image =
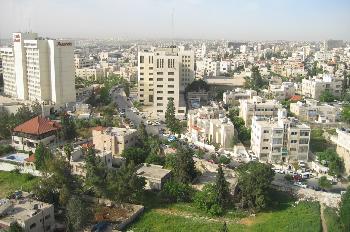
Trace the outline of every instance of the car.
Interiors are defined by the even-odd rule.
[[[152,122],[149,120],[147,120],[146,123],[148,125],[152,125]]]
[[[307,185],[299,181],[295,182],[294,181],[294,185],[302,188],[307,188]]]

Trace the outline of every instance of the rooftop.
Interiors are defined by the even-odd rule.
[[[162,166],[158,165],[148,164],[144,164],[137,170],[137,174],[146,178],[159,179],[161,179],[167,175],[171,172],[171,170],[165,169]]]
[[[15,132],[20,132],[28,134],[37,135],[39,135],[47,133],[47,132],[59,130],[62,127],[59,123],[52,121],[44,117],[38,116],[35,117],[19,125],[12,130]]]

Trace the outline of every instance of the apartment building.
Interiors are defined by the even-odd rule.
[[[304,102],[298,101],[298,102],[290,104],[290,111],[299,119],[304,121],[324,123],[332,123],[336,122],[340,120],[342,107],[341,105],[334,103],[335,104],[321,103],[319,101],[312,99],[308,99]]]
[[[350,175],[350,128],[341,128],[336,130],[337,134],[337,137],[336,142],[337,146],[336,151],[339,156],[344,159],[345,171],[347,175]]]
[[[223,102],[227,105],[232,105],[230,106],[239,105],[239,100],[247,99],[251,99],[254,97],[252,96],[257,96],[257,92],[254,90],[248,90],[240,88],[235,88],[235,89],[231,91],[227,91],[223,93]]]
[[[87,67],[83,67],[85,68],[76,68],[75,71],[75,76],[78,77],[88,80],[95,81],[101,79],[105,76],[105,73],[103,69],[101,68]]]
[[[308,160],[309,145],[311,129],[306,125],[301,123],[294,118],[287,118],[287,113],[285,109],[279,111],[277,118],[270,118],[254,116],[252,124],[251,145],[252,150],[254,153],[260,160],[268,162],[292,162],[300,160],[304,161]]]
[[[229,148],[233,146],[233,138],[235,135],[234,125],[232,123],[225,115],[225,111],[216,107],[205,106],[199,109],[189,111],[188,116],[188,131],[192,142],[198,142],[206,144],[218,144],[224,148]]]
[[[295,91],[296,89],[294,83],[290,82],[283,82],[281,85],[277,84],[270,84],[269,87],[269,91],[274,99],[281,101],[288,99],[295,95]]]
[[[13,33],[13,47],[0,49],[0,53],[3,61],[4,71],[4,93],[14,98],[22,100],[37,101],[60,106],[70,102],[75,102],[74,66],[73,53],[73,43],[70,41],[64,41],[40,38],[36,33]]]
[[[54,205],[39,201],[36,200],[30,197],[27,193],[18,192],[14,194],[16,195],[16,199],[0,199],[0,231],[6,231],[14,223],[18,223],[23,229],[23,231],[30,232],[50,232],[54,231],[55,220],[54,215]],[[25,194],[26,196],[22,196]]]
[[[278,112],[278,110],[283,108],[281,104],[278,101],[274,100],[267,100],[261,97],[257,96],[253,96],[253,98],[251,99],[244,99],[240,100],[239,115],[239,116],[243,118],[247,127],[251,125],[252,123],[252,119],[254,116],[267,117],[276,117]]]
[[[138,53],[138,95],[139,101],[145,105],[153,106],[153,113],[159,117],[164,118],[169,97],[173,99],[176,110],[176,116],[181,117],[185,117],[186,109],[184,95],[185,87],[194,80],[194,51],[185,50],[181,47],[172,46],[170,47],[145,49],[140,49]]]
[[[137,138],[137,129],[133,129],[112,127],[105,128],[100,126],[92,129],[93,141],[96,150],[107,153],[112,153],[113,158],[120,158],[122,152],[127,148],[134,146],[136,142]]]
[[[78,69],[85,68],[93,66],[94,62],[93,60],[85,57],[81,57],[79,54],[75,54],[74,57],[75,68]]]
[[[341,96],[342,88],[342,79],[339,79],[329,75],[324,75],[321,77],[315,77],[308,79],[303,79],[302,82],[302,93],[305,97],[312,98],[316,100],[319,100],[322,93],[327,90],[327,91],[331,92],[334,96],[339,97]]]

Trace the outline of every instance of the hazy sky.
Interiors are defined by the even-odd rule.
[[[11,32],[32,30],[44,36],[61,37],[86,37],[91,38],[95,37],[102,38],[114,37],[139,38],[169,38],[222,39],[245,40],[308,40],[339,39],[350,40],[350,0],[0,0],[1,13],[0,18],[0,37],[5,38],[10,37]],[[174,12],[174,27],[172,27],[172,12]]]

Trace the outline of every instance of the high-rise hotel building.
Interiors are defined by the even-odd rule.
[[[0,53],[2,60],[3,68],[4,90],[4,94],[22,100],[37,101],[47,104],[52,104],[60,106],[70,102],[75,102],[76,98],[75,92],[74,73],[74,62],[73,43],[70,41],[56,40],[41,38],[35,33],[13,33],[13,47],[1,48]]]
[[[186,106],[184,96],[185,87],[194,80],[194,51],[186,50],[182,47],[170,46],[171,47],[152,48],[148,49],[144,48],[140,48],[138,54],[138,95],[139,101],[145,105],[149,105],[153,106],[153,114],[161,118],[163,118],[165,114],[168,102],[168,99],[173,98],[177,116],[181,118],[185,116],[186,110]]]

